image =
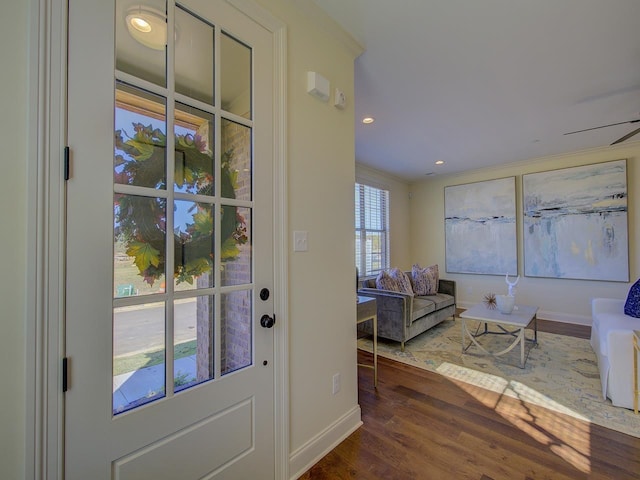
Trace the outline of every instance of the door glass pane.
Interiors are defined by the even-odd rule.
[[[166,199],[134,195],[114,194],[114,298],[159,293],[164,292],[165,283],[166,207]]]
[[[174,301],[174,381],[175,391],[179,391],[214,378],[214,297],[207,295]]]
[[[174,218],[175,286],[176,290],[186,290],[198,288],[208,288],[213,286],[214,278],[213,274],[214,248],[213,205],[177,200],[174,207]]]
[[[166,103],[164,98],[119,82],[116,87],[114,174],[114,183],[161,189],[166,188]]]
[[[223,233],[222,248],[222,255],[221,284],[224,286],[246,284],[251,283],[252,275],[251,253],[252,251],[251,228],[251,209],[231,206],[222,207],[223,213],[221,229]]]
[[[166,45],[167,35],[166,12],[166,2],[162,0],[146,0],[144,5],[134,4],[127,0],[116,0],[116,69],[161,86],[166,86]]]
[[[114,308],[113,317],[113,413],[117,414],[165,396],[165,310],[163,301],[129,307]]]
[[[252,147],[251,128],[242,125],[223,118],[221,121],[221,146],[222,156],[221,160],[222,174],[221,192],[223,197],[244,200],[251,200],[252,194]]]
[[[227,34],[223,33],[221,36],[220,55],[220,66],[221,84],[220,88],[222,108],[227,111],[246,118],[252,118],[251,105],[251,56],[252,52],[250,48]]]
[[[182,104],[176,104],[175,123],[175,190],[179,192],[212,196],[214,193],[214,115]]]
[[[253,342],[252,147],[252,128],[241,123],[252,117],[252,49],[223,32],[214,49],[215,26],[175,4],[175,32],[167,36],[165,0],[152,0],[143,7],[116,0],[117,14],[121,20],[116,29],[116,66],[114,159],[113,410],[114,415],[166,396],[167,389],[176,393],[215,378],[217,372],[225,374],[253,365]],[[219,97],[226,117],[218,121],[213,112],[214,99]],[[173,42],[174,69],[167,71],[167,41]],[[166,365],[173,364],[173,384],[165,385]],[[149,87],[149,82],[165,87],[175,84],[175,94]],[[167,171],[170,160],[174,160],[173,172]],[[214,72],[220,72],[219,82],[214,80]],[[167,104],[167,96],[178,101]],[[173,153],[165,150],[173,142]],[[173,125],[173,132],[167,131],[167,124]],[[173,331],[173,339],[164,339]],[[166,184],[173,178],[173,187]]]
[[[252,290],[241,290],[222,294],[221,300],[221,371],[223,375],[245,367],[252,364]]]
[[[184,10],[176,8],[175,78],[175,88],[177,92],[210,105],[214,104],[214,28],[208,23]]]

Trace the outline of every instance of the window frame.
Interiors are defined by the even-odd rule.
[[[383,187],[370,184],[356,180],[354,191],[355,256],[355,264],[360,277],[377,275],[380,271],[390,269],[389,215],[389,190]],[[377,235],[380,239],[380,247],[374,251],[367,239]],[[378,256],[379,260],[374,261],[374,256]]]

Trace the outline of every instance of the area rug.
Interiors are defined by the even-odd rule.
[[[640,415],[636,415],[630,410],[613,406],[610,401],[602,398],[600,381],[596,358],[588,340],[542,332],[538,332],[538,345],[528,348],[528,357],[524,368],[519,368],[520,350],[518,346],[508,354],[500,357],[484,354],[474,345],[470,346],[466,353],[462,354],[461,321],[447,320],[405,343],[405,352],[400,352],[400,343],[378,339],[378,355],[441,374],[447,377],[500,393],[636,437],[640,438]],[[496,335],[484,335],[477,340],[489,351],[496,352],[502,350],[511,337]],[[358,348],[372,353],[373,344],[371,336],[358,339]],[[468,329],[475,331],[477,324],[467,320]],[[534,332],[527,329],[527,334],[530,338]]]

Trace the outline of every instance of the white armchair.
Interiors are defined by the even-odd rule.
[[[592,318],[591,345],[596,353],[602,386],[603,397],[610,399],[613,405],[628,408],[633,408],[633,330],[640,330],[640,319],[625,315],[624,310],[625,300],[621,299],[601,298],[593,298],[592,303]]]

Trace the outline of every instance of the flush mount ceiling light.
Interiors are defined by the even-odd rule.
[[[374,122],[376,120],[372,117],[366,117],[362,119],[362,123],[366,124],[370,124]]]
[[[127,10],[125,21],[128,31],[133,38],[144,46],[157,50],[164,50],[167,40],[167,26],[165,14],[153,8],[142,5],[137,5]]]
[[[445,162],[442,160],[438,160],[434,163],[437,165],[443,165]]]

